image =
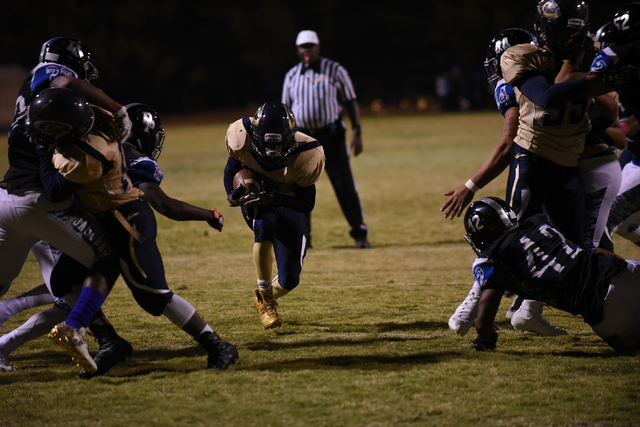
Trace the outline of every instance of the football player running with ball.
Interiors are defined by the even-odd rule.
[[[303,260],[306,254],[306,242],[307,228],[305,216],[314,209],[316,194],[315,184],[323,172],[325,161],[323,148],[317,140],[296,130],[295,116],[287,105],[277,102],[269,102],[262,105],[251,118],[240,119],[230,125],[226,137],[226,145],[229,156],[224,175],[224,183],[230,205],[242,207],[246,223],[253,230],[255,237],[253,255],[257,276],[258,288],[255,292],[254,303],[263,327],[267,329],[281,326],[282,320],[278,313],[276,300],[294,289],[299,283]],[[239,184],[235,189],[233,183],[235,175],[243,168],[249,169],[262,177],[262,191],[243,195],[245,189]],[[273,267],[275,257],[278,274],[274,280]]]

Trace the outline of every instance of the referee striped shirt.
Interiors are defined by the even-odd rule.
[[[286,75],[282,95],[282,102],[290,106],[296,118],[297,128],[312,129],[321,129],[335,122],[341,118],[342,108],[341,103],[353,101],[356,97],[351,80],[345,68],[337,62],[321,57],[318,61],[305,69],[302,62],[295,66]]]

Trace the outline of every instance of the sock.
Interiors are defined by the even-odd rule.
[[[195,307],[185,299],[174,293],[171,299],[163,311],[163,315],[182,330],[196,313]]]
[[[66,321],[66,324],[77,329],[86,328],[104,302],[105,299],[99,291],[91,287],[84,287],[76,303]]]
[[[257,280],[259,289],[263,291],[267,291],[272,289],[272,279],[262,280],[259,279]]]
[[[214,332],[212,328],[208,323],[198,335],[197,334],[196,340],[202,339],[203,338],[203,334],[207,334]]]

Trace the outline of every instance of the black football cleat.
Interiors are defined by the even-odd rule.
[[[90,328],[99,343],[99,349],[94,358],[97,366],[97,371],[92,374],[84,370],[80,371],[79,377],[83,379],[90,379],[95,376],[103,375],[113,367],[127,358],[132,354],[133,349],[130,343],[119,336],[111,325],[90,325]]]
[[[235,363],[239,356],[237,349],[233,344],[224,341],[214,332],[202,334],[197,340],[200,344],[208,353],[207,369],[214,369],[223,371],[227,369],[230,365]]]

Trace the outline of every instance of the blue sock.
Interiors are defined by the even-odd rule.
[[[80,296],[71,312],[66,320],[66,324],[75,328],[79,329],[83,327],[87,327],[94,316],[103,304],[105,299],[99,291],[91,287],[86,287],[82,289]]]

